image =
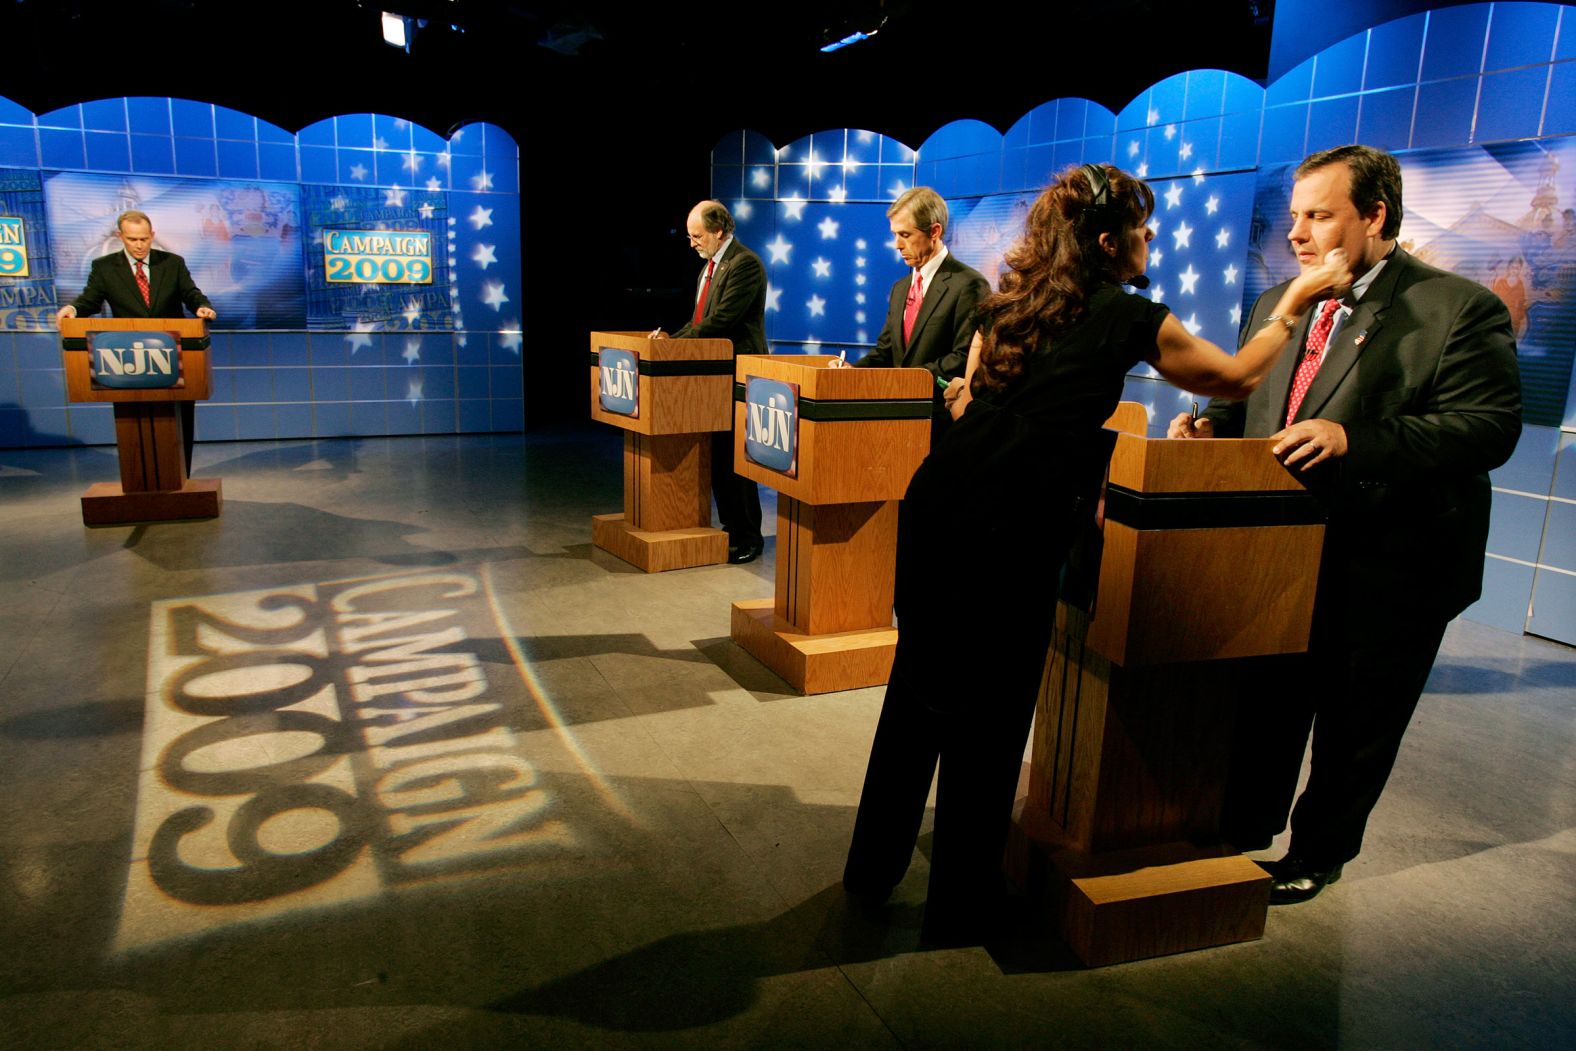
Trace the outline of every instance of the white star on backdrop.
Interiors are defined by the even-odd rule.
[[[1147,161],[1138,165],[1136,173],[1140,178],[1146,178],[1148,174],[1148,168]]]
[[[1133,140],[1129,143],[1128,154],[1131,157],[1136,157],[1140,151],[1140,144],[1137,140]]]
[[[794,246],[785,240],[780,230],[776,238],[765,246],[771,256],[770,262],[774,264],[790,264],[789,254]]]
[[[425,188],[430,191],[439,191],[443,188],[441,182],[435,175],[428,178],[425,184]]]
[[[1221,228],[1218,232],[1215,238],[1216,248],[1221,249],[1227,248],[1230,238],[1229,229]]]
[[[1195,168],[1191,175],[1195,184],[1202,184],[1205,180],[1205,175],[1203,167],[1200,166]]]
[[[433,205],[430,201],[425,201],[419,206],[418,211],[423,219],[431,219],[435,213],[435,209]]]
[[[1233,306],[1229,312],[1232,324],[1236,326],[1240,326],[1241,320],[1241,306],[1239,304]]]
[[[767,168],[761,167],[753,169],[751,176],[751,183],[753,188],[760,189],[768,188],[771,184],[771,176]]]
[[[348,206],[348,199],[342,195],[333,198],[330,205],[331,209],[337,211],[345,210]]]
[[[437,154],[436,160],[439,167],[446,169],[450,169],[452,165],[452,155],[447,152]]]
[[[402,160],[402,165],[404,169],[414,174],[419,170],[424,159],[417,154],[413,152],[406,155]]]
[[[1196,294],[1196,284],[1201,275],[1195,271],[1190,262],[1187,269],[1178,275],[1181,282],[1181,294]]]
[[[419,373],[407,376],[407,386],[406,399],[413,407],[422,399],[423,391],[423,378]]]
[[[1161,264],[1163,257],[1163,250],[1156,248],[1151,248],[1149,255],[1149,261],[1151,265],[1158,266]]]
[[[866,322],[867,316],[865,311],[860,310],[855,312],[854,318],[857,323],[862,325]]]
[[[889,191],[890,196],[895,199],[899,197],[908,190],[908,186],[901,180],[896,180]]]
[[[1160,115],[1158,110],[1153,108],[1147,109],[1147,123],[1152,126],[1159,122]]]
[[[856,172],[861,165],[861,162],[851,156],[846,156],[841,163],[843,169],[847,172]]]
[[[419,337],[406,338],[405,348],[401,356],[406,361],[408,365],[414,365],[421,359],[420,351],[421,341]]]
[[[866,301],[865,293],[861,292],[855,293],[855,300],[856,304],[863,305]]]
[[[365,180],[368,171],[366,167],[358,163],[350,168],[350,174],[353,179],[360,181]]]
[[[806,303],[811,317],[815,317],[824,316],[826,301],[817,295],[813,295]]]
[[[1183,142],[1179,149],[1179,159],[1184,161],[1190,158],[1193,151],[1193,147],[1191,143]]]
[[[408,325],[413,327],[421,314],[421,305],[419,300],[413,297],[409,297],[406,301],[405,308],[402,313]]]
[[[486,282],[483,286],[483,294],[481,298],[483,302],[490,306],[496,311],[500,311],[503,303],[511,301],[505,293],[505,288],[502,282]]]
[[[812,148],[806,161],[806,165],[808,178],[813,181],[820,176],[821,169],[827,166],[829,162],[821,159]]]
[[[517,319],[510,319],[503,322],[503,326],[499,331],[499,345],[519,355],[523,341],[520,323]]]
[[[735,203],[733,211],[736,218],[744,220],[748,220],[753,215],[753,205],[748,201],[740,200]]]
[[[1159,302],[1164,299],[1164,287],[1158,284],[1153,284],[1150,289],[1152,301]]]
[[[493,224],[492,215],[493,209],[477,205],[468,218],[474,229],[478,231]]]
[[[831,262],[823,258],[819,257],[812,264],[812,268],[816,276],[822,278],[830,277]]]
[[[854,281],[857,286],[863,286],[867,283],[867,279],[865,273],[860,273],[855,275]]]
[[[1179,250],[1190,247],[1190,238],[1193,230],[1184,219],[1173,233],[1174,243],[1174,248]]]
[[[775,312],[780,311],[780,300],[783,293],[783,289],[768,286],[766,297],[766,310]]]
[[[471,178],[471,182],[474,189],[478,192],[484,192],[492,190],[492,175],[484,169],[475,176]]]
[[[358,321],[353,326],[351,332],[344,337],[349,346],[352,356],[358,349],[370,349],[372,345],[370,335],[376,328],[375,323]]]
[[[373,148],[377,150],[387,150],[389,147],[389,143],[382,136],[376,136],[373,143]]]
[[[800,198],[786,198],[780,202],[783,208],[783,214],[785,218],[797,220],[801,220],[806,201]]]
[[[828,215],[817,227],[823,240],[827,240],[836,239],[840,224]]]
[[[1208,215],[1214,215],[1218,209],[1220,202],[1218,196],[1212,195],[1206,200],[1205,207]]]
[[[1182,323],[1191,335],[1197,335],[1201,330],[1202,326],[1197,320],[1197,316],[1194,312]]]
[[[406,191],[402,190],[396,183],[385,192],[385,205],[389,207],[403,207],[405,203]]]
[[[1164,136],[1167,141],[1169,141],[1175,137],[1176,133],[1175,125],[1169,124],[1164,127]]]
[[[484,270],[489,266],[497,262],[495,253],[496,245],[478,243],[471,257],[472,261],[476,263]]]
[[[1177,183],[1173,183],[1163,195],[1167,203],[1167,209],[1170,210],[1179,206],[1182,195],[1182,186]]]
[[[835,203],[845,203],[847,195],[846,187],[838,186],[831,188],[828,192],[828,196],[829,200]]]
[[[1239,272],[1233,264],[1229,264],[1223,272],[1224,283],[1228,285],[1236,283],[1236,278]]]

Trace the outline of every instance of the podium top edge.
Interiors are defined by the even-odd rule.
[[[1138,492],[1165,493],[1204,492],[1304,492],[1304,485],[1281,465],[1271,452],[1275,442],[1270,439],[1154,439],[1119,432],[1112,456],[1109,483]]]

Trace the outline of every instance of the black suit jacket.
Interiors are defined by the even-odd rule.
[[[676,338],[725,338],[732,341],[734,354],[768,354],[764,323],[767,286],[767,272],[760,258],[734,238],[713,275],[699,324],[686,324],[671,334]],[[697,294],[706,274],[704,266],[697,282]]]
[[[159,250],[151,250],[146,264],[150,287],[150,302],[144,303],[124,251],[119,251],[97,258],[92,264],[88,281],[82,293],[71,302],[79,317],[96,314],[107,302],[114,317],[183,317],[183,305],[194,313],[198,308],[212,304],[195,284],[182,257]]]
[[[985,278],[949,252],[940,265],[930,287],[926,289],[908,343],[902,339],[904,309],[913,278],[913,271],[892,286],[887,319],[873,349],[856,363],[862,367],[925,367],[939,379],[950,380],[964,373],[971,341],[976,329],[975,312],[979,301],[991,292]]]
[[[1295,419],[1323,418],[1344,425],[1348,440],[1347,455],[1298,475],[1330,508],[1319,601],[1326,605],[1328,585],[1338,590],[1339,614],[1350,624],[1379,624],[1392,617],[1453,618],[1479,597],[1489,520],[1490,488],[1487,472],[1508,460],[1520,434],[1520,381],[1509,313],[1498,297],[1480,285],[1428,265],[1397,249],[1336,333]],[[1281,429],[1297,356],[1288,348],[1254,394],[1242,402],[1212,401],[1207,413],[1220,437],[1268,437]],[[1260,330],[1282,293],[1284,284],[1266,291],[1255,303],[1243,339]],[[1292,346],[1301,347],[1310,321],[1305,317]]]

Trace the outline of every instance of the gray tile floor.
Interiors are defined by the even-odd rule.
[[[115,477],[112,449],[0,452],[0,1046],[78,1048],[674,1047],[1569,1047],[1576,1028],[1576,651],[1464,622],[1454,625],[1364,852],[1341,883],[1310,904],[1273,911],[1262,941],[1089,972],[1034,927],[992,949],[920,950],[927,839],[885,916],[851,911],[837,885],[881,690],[802,698],[728,641],[729,602],[772,593],[771,560],[649,577],[590,547],[589,515],[618,509],[618,436],[579,430],[548,435],[199,445],[196,474],[224,478],[225,514],[213,522],[84,529],[76,497],[88,483]]]

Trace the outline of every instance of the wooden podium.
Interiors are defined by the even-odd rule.
[[[1321,507],[1270,454],[1270,440],[1151,440],[1123,432],[1117,436],[1104,497],[1105,519],[1093,615],[1062,601],[1036,712],[1027,796],[1017,801],[1007,869],[1023,885],[1048,892],[1063,938],[1086,965],[1097,966],[1258,938],[1263,934],[1270,877],[1220,837],[1219,822],[1233,716],[1239,693],[1274,656],[1306,649],[1324,527]],[[1244,692],[1242,703],[1274,703],[1270,697]]]
[[[83,520],[87,526],[218,517],[222,503],[221,480],[187,478],[184,454],[184,429],[178,402],[206,400],[210,395],[212,366],[206,320],[184,318],[64,318],[59,321],[69,401],[113,403],[121,481],[95,483],[81,497]],[[104,331],[174,332],[180,339],[180,380],[176,386],[129,389],[103,387],[94,381],[88,346],[90,333]]]
[[[929,449],[933,377],[924,369],[828,369],[829,356],[751,355],[738,358],[734,432],[735,472],[778,491],[775,598],[734,603],[730,635],[741,646],[806,695],[880,685],[889,678],[897,637],[892,621],[898,502]],[[764,466],[746,453],[750,430],[747,392],[752,376],[797,387],[795,458],[791,473]]]
[[[591,417],[624,430],[623,513],[593,516],[593,544],[648,573],[727,562],[727,533],[711,527],[711,432],[731,429],[734,361],[731,341],[724,339],[649,339],[640,332],[592,332],[590,337]],[[603,351],[630,354],[639,373],[628,378],[634,385],[634,413],[606,407],[603,382],[616,382],[617,375],[603,379]]]

